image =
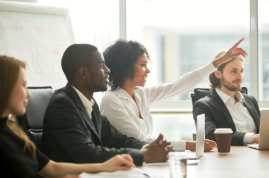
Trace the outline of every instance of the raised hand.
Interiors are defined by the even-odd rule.
[[[236,44],[221,56],[217,58],[213,59],[213,61],[212,62],[215,67],[217,67],[224,63],[229,61],[230,60],[234,57],[241,55],[246,58],[247,54],[243,49],[238,47],[238,46],[244,39],[245,38],[241,38]]]

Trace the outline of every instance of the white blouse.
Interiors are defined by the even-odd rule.
[[[175,81],[170,83],[152,87],[136,87],[134,91],[134,96],[136,100],[137,104],[134,101],[125,90],[119,88],[113,91],[111,90],[107,91],[103,98],[100,106],[101,114],[107,117],[112,124],[123,133],[128,135],[148,142],[152,142],[155,138],[152,138],[153,127],[152,118],[150,110],[150,104],[156,101],[164,100],[182,93],[194,87],[198,83],[206,77],[215,70],[214,64],[210,63],[210,64],[191,72],[185,74]],[[185,150],[186,142],[184,141],[179,141],[172,143],[172,145],[176,151]],[[139,118],[139,110],[141,114],[143,119]]]

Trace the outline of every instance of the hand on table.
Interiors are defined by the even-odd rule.
[[[143,149],[142,150],[144,157],[144,161],[147,162],[151,163],[156,162],[163,162],[167,161],[168,157],[168,153],[174,150],[172,149],[171,144],[171,143],[165,140],[164,141],[164,136],[161,134],[159,134],[158,138]]]

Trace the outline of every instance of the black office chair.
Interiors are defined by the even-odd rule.
[[[192,100],[192,104],[193,106],[195,102],[204,97],[208,95],[212,92],[209,88],[196,88],[195,87],[194,92],[190,93],[190,95]],[[247,88],[246,87],[242,87],[241,89],[241,93],[243,93],[247,94],[248,92]],[[194,118],[195,126],[196,128],[196,118]]]
[[[192,104],[193,104],[198,100],[201,98],[202,98],[210,94],[211,92],[209,88],[195,88],[193,93],[190,94],[192,100]],[[247,88],[246,87],[242,87],[241,89],[241,93],[243,93],[247,94],[248,92]]]
[[[27,133],[34,142],[39,149],[42,150],[42,145],[43,125],[43,120],[46,109],[50,99],[53,93],[53,90],[51,86],[46,86],[42,87],[28,87],[31,96],[29,100],[28,105],[26,109],[26,119],[25,128]]]

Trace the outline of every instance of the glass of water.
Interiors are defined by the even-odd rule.
[[[187,160],[186,153],[184,152],[170,152],[169,155],[169,160],[170,174],[170,178],[186,178],[187,174]]]

